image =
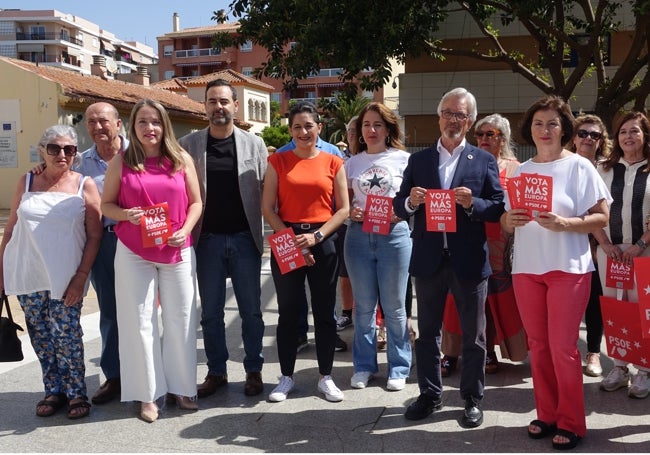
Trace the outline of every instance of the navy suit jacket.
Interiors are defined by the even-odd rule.
[[[494,156],[483,150],[468,144],[461,152],[451,185],[451,189],[462,186],[471,189],[473,198],[473,211],[469,217],[461,205],[456,204],[457,222],[457,232],[447,234],[447,241],[453,269],[459,278],[481,281],[491,274],[484,221],[497,222],[504,210],[503,199],[504,195],[499,178],[498,164]],[[403,181],[399,191],[393,201],[395,214],[401,218],[408,219],[410,215],[404,206],[412,187],[422,187],[428,189],[442,189],[438,170],[439,164],[439,153],[435,146],[412,154],[403,175]],[[439,232],[427,232],[426,227],[426,217],[424,203],[414,213],[414,227],[412,232],[413,246],[409,271],[414,276],[431,276],[436,272],[442,260],[443,234]]]

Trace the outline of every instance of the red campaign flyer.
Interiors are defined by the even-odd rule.
[[[430,189],[426,191],[425,204],[427,227],[427,231],[440,232],[456,232],[456,202],[453,190]]]
[[[641,323],[641,333],[643,338],[650,339],[650,257],[636,257],[634,260],[634,271],[636,279],[638,296],[638,307]],[[650,345],[650,340],[648,342]]]
[[[604,330],[608,355],[613,358],[629,363],[647,366],[650,359],[650,340],[642,337],[641,327],[639,315],[638,304],[601,295],[600,299]]]
[[[362,231],[369,233],[384,235],[388,235],[390,231],[390,222],[392,210],[392,198],[384,196],[375,196],[368,194],[366,200],[366,204],[363,223],[362,227]]]
[[[268,236],[268,242],[282,274],[284,274],[306,265],[305,260],[301,251],[296,245],[296,239],[292,228],[289,227]]]
[[[521,197],[521,201],[524,207],[533,211],[533,217],[538,214],[534,212],[552,212],[552,188],[553,182],[551,176],[536,174],[530,174],[524,173],[520,175],[521,183],[519,186],[524,188]]]
[[[520,177],[513,177],[508,180],[506,184],[507,186],[506,190],[510,201],[510,205],[512,209],[518,209],[525,208],[523,202],[523,179]],[[528,215],[531,216],[530,210],[528,210]]]
[[[621,262],[615,261],[610,257],[608,257],[606,265],[606,286],[609,287],[619,289],[632,289],[634,286],[634,265],[627,265]]]
[[[172,235],[171,228],[171,223],[169,215],[169,209],[167,201],[156,205],[141,207],[145,214],[141,217],[140,222],[143,247],[153,247],[165,245],[168,238]]]

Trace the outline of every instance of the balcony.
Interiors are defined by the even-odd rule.
[[[39,33],[16,33],[16,40],[19,41],[65,41],[79,46],[83,46],[83,42],[81,40],[71,37],[66,33],[61,33],[47,32]]]
[[[215,48],[203,48],[201,49],[197,49],[179,50],[174,52],[174,56],[179,59],[184,58],[190,58],[208,56],[216,56],[221,55],[221,49]]]

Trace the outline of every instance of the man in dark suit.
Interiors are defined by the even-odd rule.
[[[467,143],[465,136],[478,115],[474,96],[464,88],[457,88],[444,95],[438,106],[439,123],[441,136],[436,146],[413,154],[404,173],[402,185],[393,202],[395,214],[403,219],[414,215],[413,244],[410,272],[415,279],[418,322],[420,336],[415,343],[415,349],[420,396],[406,409],[405,418],[412,420],[423,419],[442,406],[441,347],[441,330],[447,293],[451,292],[455,298],[463,334],[462,366],[460,392],[466,406],[461,421],[465,427],[477,427],[483,423],[483,414],[480,403],[484,392],[484,369],[486,353],[485,330],[486,323],[484,307],[487,293],[487,280],[491,272],[489,261],[484,221],[497,222],[503,212],[503,191],[499,182],[498,163],[492,155]],[[456,232],[427,232],[424,202],[427,189],[453,189],[456,199]]]

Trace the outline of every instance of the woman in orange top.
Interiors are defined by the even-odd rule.
[[[309,281],[318,362],[320,377],[318,388],[328,401],[341,401],[344,395],[335,385],[331,376],[336,338],[336,321],[333,317],[335,304],[338,273],[338,258],[335,245],[336,232],[349,214],[349,200],[343,160],[331,154],[317,150],[316,145],[321,127],[317,110],[313,104],[306,102],[296,104],[289,114],[289,127],[296,146],[294,150],[270,155],[264,183],[262,206],[264,218],[276,233],[290,226],[296,235],[297,247],[302,249],[307,266],[282,274],[274,257],[270,260],[276,290],[279,314],[277,329],[277,343],[282,375],[278,385],[269,396],[271,402],[284,401],[294,386],[293,376],[296,358],[295,336],[303,301],[305,279]]]

